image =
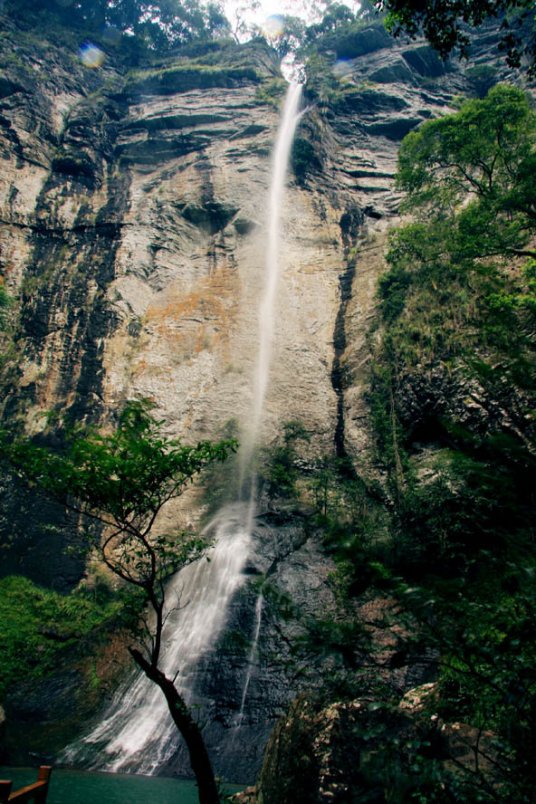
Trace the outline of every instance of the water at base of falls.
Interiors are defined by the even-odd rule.
[[[94,804],[98,802],[105,804],[186,804],[199,804],[198,788],[194,782],[169,778],[149,778],[144,776],[64,770],[55,768],[53,773],[47,798],[47,804]],[[35,781],[35,769],[0,767],[0,778],[13,780],[14,789],[31,784]],[[230,793],[239,791],[237,786],[226,786]]]
[[[192,702],[195,668],[200,656],[209,653],[225,623],[226,612],[230,600],[243,582],[243,570],[250,547],[252,524],[252,506],[248,503],[235,503],[222,509],[205,530],[216,543],[207,556],[186,567],[172,579],[166,593],[170,613],[165,626],[161,667],[168,677],[176,679],[176,684],[188,704]],[[134,680],[118,690],[105,717],[93,731],[79,742],[65,750],[61,760],[67,764],[83,763],[109,771],[135,771],[141,774],[152,774],[167,763],[176,750],[177,732],[160,689],[139,672]]]

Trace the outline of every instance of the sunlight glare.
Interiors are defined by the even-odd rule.
[[[83,44],[79,50],[79,58],[83,65],[91,69],[95,69],[99,68],[103,65],[105,58],[105,53],[95,45],[89,42]]]

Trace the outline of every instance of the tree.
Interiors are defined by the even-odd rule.
[[[307,29],[304,20],[296,16],[284,15],[279,19],[274,33],[266,32],[266,36],[271,45],[276,51],[280,59],[284,58],[290,53],[295,53],[301,46],[305,38]]]
[[[472,724],[473,770],[452,762],[437,801],[533,801],[536,692],[536,656],[526,635],[535,622],[534,477],[536,458],[536,431],[532,415],[536,393],[534,350],[536,327],[536,260],[530,257],[536,226],[536,190],[533,182],[536,145],[536,116],[521,89],[499,84],[484,99],[464,101],[455,113],[425,124],[405,138],[400,149],[398,187],[406,192],[405,209],[416,216],[390,236],[389,269],[380,282],[382,333],[375,355],[370,399],[379,455],[388,473],[392,490],[391,548],[378,555],[392,574],[395,598],[411,614],[400,647],[400,657],[433,657],[438,667],[438,689],[427,713],[448,722]]]
[[[256,12],[260,9],[260,4],[259,0],[246,0],[242,2],[235,3],[232,10],[231,25],[232,35],[237,43],[242,41],[250,36],[255,36],[258,32],[258,28],[248,18],[249,12]]]
[[[535,252],[531,243],[536,232],[536,191],[532,179],[536,157],[536,117],[521,89],[501,84],[490,91],[485,99],[464,101],[457,113],[426,123],[406,137],[399,152],[398,186],[406,192],[405,208],[417,218],[391,234],[388,258],[390,270],[380,283],[384,320],[390,324],[384,347],[390,354],[391,376],[403,376],[422,369],[422,364],[462,360],[470,372],[477,370],[478,383],[509,409],[517,446],[525,450],[532,393],[536,379],[532,352],[535,328]]]
[[[63,2],[52,0],[5,0],[4,11],[32,25],[42,25],[44,18],[56,19],[64,25],[81,27],[85,32],[99,39],[108,26],[123,32],[128,39],[135,37],[136,43],[149,50],[166,50],[198,39],[205,40],[229,33],[230,27],[220,2],[202,3],[198,0],[77,0]]]
[[[181,493],[204,468],[217,461],[222,461],[236,449],[236,441],[201,442],[194,446],[186,446],[162,435],[162,423],[152,418],[148,402],[136,401],[127,404],[120,415],[117,430],[108,434],[86,429],[76,430],[62,451],[58,452],[36,445],[27,439],[8,440],[4,434],[3,445],[8,458],[19,474],[31,484],[44,490],[72,510],[104,527],[103,536],[93,536],[93,543],[107,567],[125,583],[139,590],[151,613],[151,627],[145,622],[145,639],[128,649],[134,660],[148,678],[160,687],[166,699],[172,719],[185,740],[198,786],[200,804],[215,804],[220,798],[201,731],[174,682],[160,668],[163,630],[166,618],[166,581],[179,569],[200,556],[205,545],[200,539],[182,534],[155,534],[154,527],[162,508]]]
[[[470,38],[467,32],[467,26],[477,27],[487,20],[500,21],[502,31],[501,48],[506,52],[508,65],[519,68],[524,58],[528,59],[533,72],[535,68],[536,52],[536,40],[534,28],[534,4],[532,0],[436,0],[432,2],[422,2],[422,0],[375,0],[376,9],[387,13],[387,25],[396,36],[402,32],[414,37],[423,34],[443,58],[447,58],[457,48],[464,57],[468,55],[470,44]]]
[[[332,32],[336,30],[347,26],[356,20],[356,16],[345,3],[335,3],[327,4],[325,12],[321,20],[317,23],[310,25],[307,30],[307,37],[309,41],[314,42],[316,38]]]
[[[447,226],[451,246],[454,231],[465,258],[489,254],[521,251],[536,229],[536,196],[533,179],[536,162],[536,116],[523,92],[514,86],[499,85],[491,89],[485,99],[475,99],[464,102],[458,112],[424,124],[404,139],[399,154],[398,186],[407,193],[406,208],[416,212],[422,211],[426,219],[443,220],[454,213],[458,217]],[[478,253],[473,252],[478,233]]]

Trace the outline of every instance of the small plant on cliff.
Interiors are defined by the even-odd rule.
[[[0,327],[2,327],[4,322],[4,318],[5,312],[9,305],[9,298],[0,280]]]
[[[144,623],[144,637],[129,649],[133,659],[150,680],[162,690],[175,725],[185,740],[198,786],[200,804],[214,804],[219,801],[219,794],[201,731],[174,682],[161,670],[162,635],[169,607],[166,607],[166,581],[179,569],[200,556],[205,545],[200,539],[181,533],[154,533],[154,527],[163,506],[181,494],[199,472],[214,462],[225,460],[236,447],[236,441],[201,442],[194,446],[186,446],[162,435],[162,424],[151,416],[148,402],[129,402],[121,413],[116,431],[105,435],[92,429],[76,431],[63,452],[57,453],[22,439],[3,444],[9,459],[26,481],[44,490],[79,514],[104,526],[104,536],[95,540],[95,547],[110,570],[126,584],[139,590],[151,611],[150,624]]]
[[[300,421],[289,421],[284,424],[282,442],[278,443],[270,449],[265,451],[264,460],[264,466],[261,473],[269,499],[272,500],[278,497],[285,499],[294,499],[298,496],[297,483],[300,474],[298,466],[299,460],[297,446],[299,442],[308,442],[311,438]]]

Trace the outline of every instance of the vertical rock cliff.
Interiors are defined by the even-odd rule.
[[[127,397],[152,399],[168,433],[189,442],[214,437],[244,421],[250,409],[257,326],[257,305],[263,278],[270,157],[279,118],[277,95],[280,79],[273,53],[259,42],[243,46],[225,44],[129,72],[109,65],[91,71],[76,59],[76,43],[37,42],[22,31],[7,27],[0,85],[1,170],[0,183],[0,269],[17,303],[13,318],[14,346],[4,382],[4,416],[19,419],[29,433],[42,438],[48,411],[62,412],[72,421],[108,422]],[[327,92],[311,84],[294,154],[294,168],[284,200],[282,274],[277,304],[273,363],[261,444],[273,446],[288,421],[299,420],[310,438],[303,461],[327,454],[349,455],[356,467],[375,472],[365,394],[369,348],[366,334],[375,314],[375,294],[388,227],[397,216],[398,198],[393,185],[399,141],[420,122],[446,110],[454,94],[471,91],[471,79],[459,64],[442,64],[427,46],[394,41],[380,28],[370,28],[341,43],[333,67],[337,85]],[[285,667],[293,626],[280,620],[277,607],[267,599],[259,628],[264,651],[253,672],[240,729],[236,728],[247,664],[247,650],[238,651],[232,635],[248,640],[255,628],[256,585],[246,583],[231,607],[227,632],[201,664],[199,687],[212,723],[207,738],[219,771],[240,780],[254,777],[270,727],[292,697],[295,685]],[[275,591],[304,613],[329,609],[334,599],[327,581],[331,567],[303,510],[268,510],[264,499],[255,531],[256,550],[247,569],[251,578],[265,577]],[[64,558],[59,579],[54,563],[61,551],[61,539],[48,540],[49,567],[42,568],[39,511],[32,511],[32,528],[14,546],[5,568],[27,571],[37,580],[66,588],[79,580],[84,566]],[[199,520],[200,506],[192,494],[181,508],[169,514],[179,525]],[[5,503],[6,527],[23,530],[9,499]],[[496,42],[491,34],[475,44],[483,61]],[[186,770],[181,756],[160,770]]]

